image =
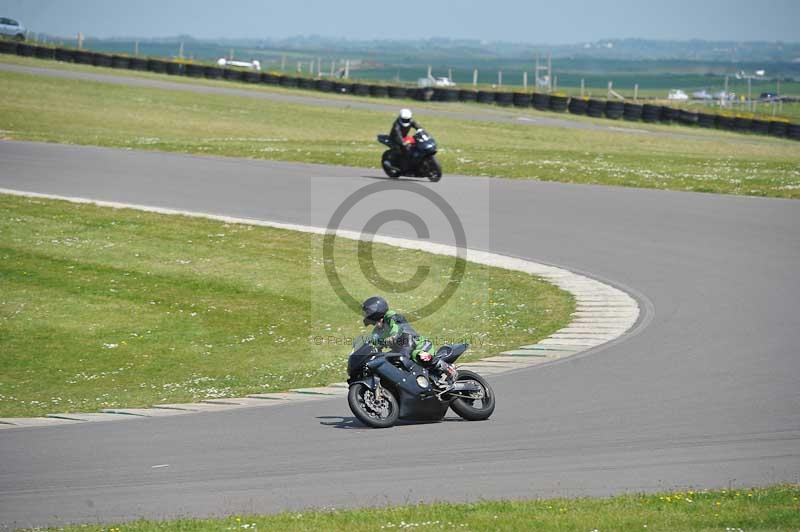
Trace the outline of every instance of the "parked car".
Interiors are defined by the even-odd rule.
[[[669,100],[688,100],[689,96],[682,90],[678,89],[669,90],[668,97]]]
[[[25,39],[26,30],[24,26],[17,21],[9,18],[0,17],[0,35],[13,38],[18,41],[24,41]]]
[[[759,100],[763,102],[775,102],[780,100],[781,99],[779,95],[775,93],[771,92],[762,92],[760,95]]]

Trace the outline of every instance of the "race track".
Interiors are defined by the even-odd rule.
[[[624,340],[562,361],[491,378],[498,396],[498,410],[489,422],[406,425],[387,430],[366,430],[354,422],[343,399],[164,418],[0,431],[0,525],[19,526],[276,511],[309,507],[383,505],[438,499],[458,501],[491,498],[593,495],[690,487],[698,488],[800,481],[800,286],[800,204],[795,201],[447,176],[439,184],[413,183],[381,204],[403,203],[416,187],[432,187],[452,205],[466,228],[470,246],[565,267],[613,284],[636,296],[644,316]],[[12,189],[325,226],[332,212],[350,193],[381,178],[377,170],[238,160],[18,142],[0,142],[0,187]],[[414,233],[404,226],[386,226],[386,232],[404,237]],[[431,239],[449,243],[449,232],[433,228]],[[346,222],[347,228],[360,229],[366,214]]]

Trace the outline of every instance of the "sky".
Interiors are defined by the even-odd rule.
[[[800,41],[800,0],[617,0],[610,2],[595,0],[542,1],[538,0],[420,0],[405,2],[383,2],[378,0],[72,0],[0,0],[0,16],[18,19],[31,31],[69,37],[81,32],[88,37],[164,37],[182,34],[202,38],[281,38],[302,35],[318,35],[355,39],[405,38],[409,39],[439,37],[545,44],[568,44],[618,38],[640,38],[670,40]]]

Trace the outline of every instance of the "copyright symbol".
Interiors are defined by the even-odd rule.
[[[360,314],[362,297],[354,297],[344,286],[338,273],[334,256],[334,247],[338,230],[344,218],[352,209],[372,195],[395,191],[411,192],[437,208],[445,217],[451,228],[457,249],[456,260],[443,289],[435,297],[425,298],[430,302],[416,309],[405,309],[404,313],[409,319],[418,320],[431,315],[447,303],[459,286],[465,274],[467,242],[463,225],[452,207],[441,195],[430,189],[420,185],[389,181],[381,181],[359,189],[346,198],[335,211],[327,225],[323,241],[323,262],[326,276],[330,285],[341,301],[354,312]],[[419,288],[431,273],[429,266],[419,266],[410,278],[400,281],[387,279],[380,274],[375,266],[373,243],[374,236],[382,226],[390,222],[402,222],[412,227],[418,239],[430,239],[430,231],[424,219],[418,214],[402,208],[389,208],[374,214],[363,226],[358,244],[358,261],[361,272],[378,293],[405,293]]]

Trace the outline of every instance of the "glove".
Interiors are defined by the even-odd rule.
[[[423,352],[418,355],[419,359],[424,362],[430,362],[433,358],[431,354],[427,352]]]

